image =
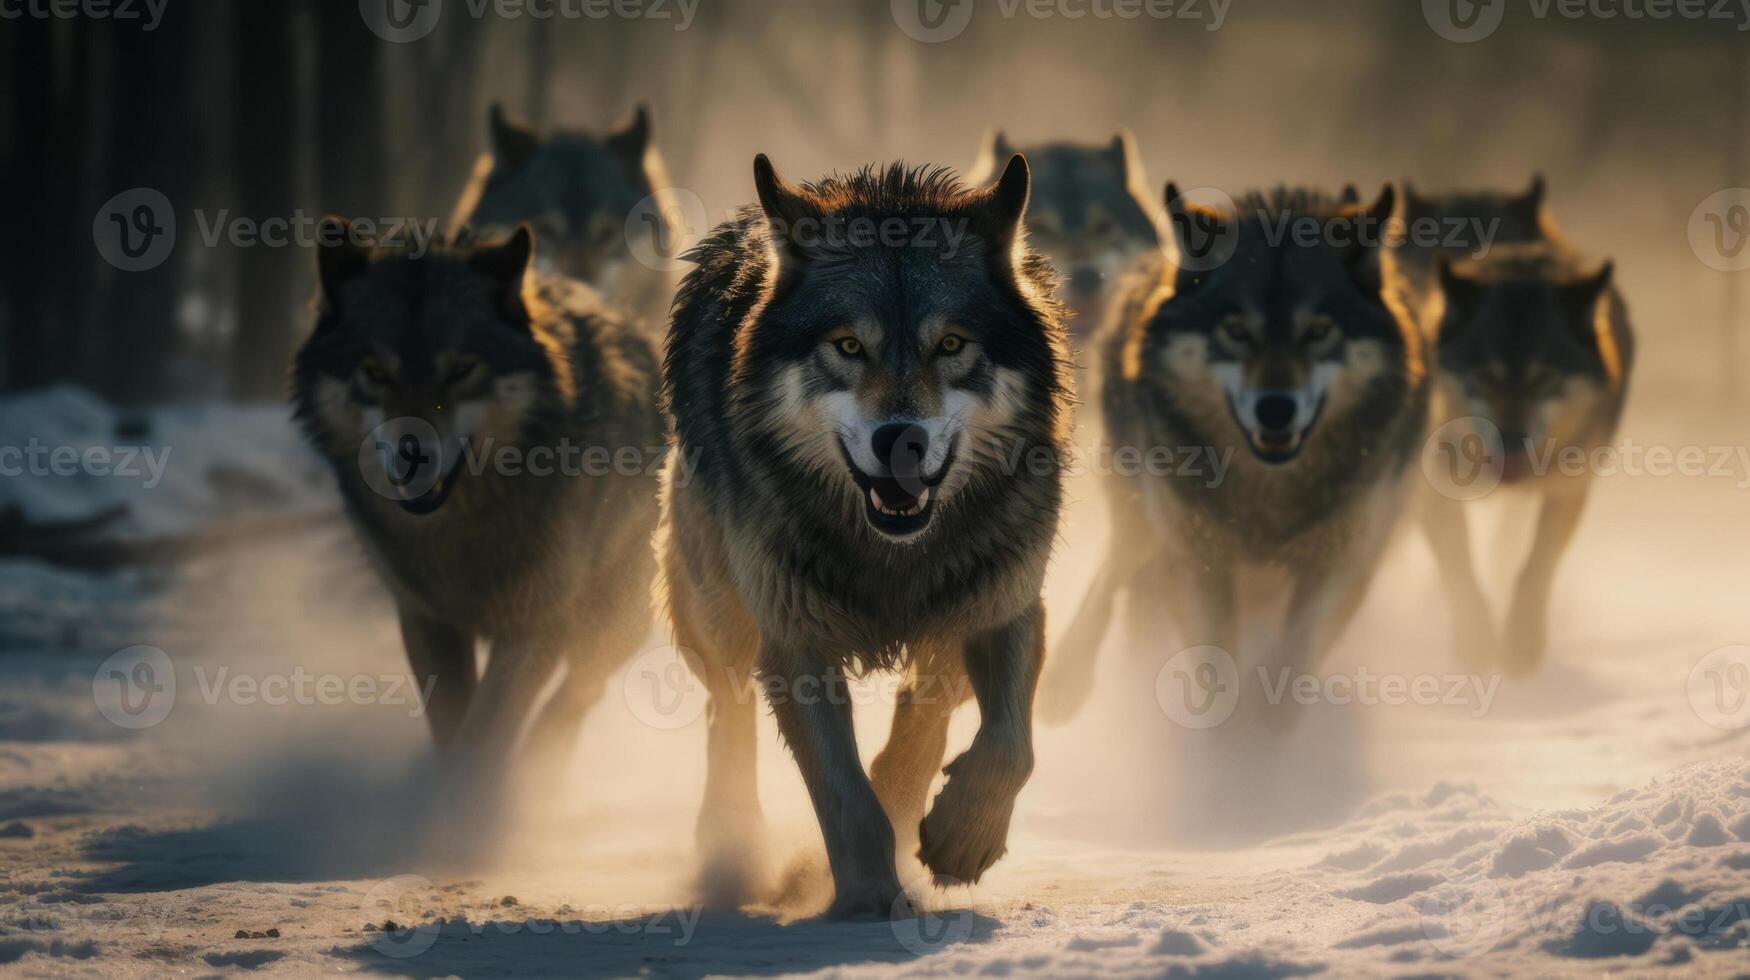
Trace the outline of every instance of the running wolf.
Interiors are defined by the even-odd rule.
[[[1542,175],[1534,175],[1529,188],[1521,192],[1463,191],[1440,195],[1422,195],[1408,181],[1404,181],[1401,214],[1406,236],[1394,249],[1394,258],[1417,301],[1419,315],[1424,319],[1425,334],[1432,342],[1432,330],[1438,324],[1439,311],[1427,312],[1426,305],[1440,293],[1436,272],[1437,261],[1443,257],[1456,261],[1479,258],[1495,245],[1520,245],[1553,240],[1555,231],[1544,206],[1548,186]]]
[[[1068,324],[1074,339],[1084,340],[1096,331],[1108,309],[1122,271],[1140,256],[1160,249],[1159,232],[1149,206],[1150,184],[1132,134],[1124,129],[1103,146],[1051,141],[1022,149],[1034,174],[1027,224],[1029,240],[1063,275],[1063,300],[1073,315]],[[994,178],[997,166],[1017,153],[1002,131],[990,131],[968,180],[980,185]]]
[[[671,459],[658,547],[677,641],[709,690],[709,773],[698,827],[708,875],[723,902],[747,888],[761,831],[755,784],[753,687],[757,676],[804,777],[824,835],[835,891],[831,917],[905,915],[909,906],[896,873],[896,840],[918,840],[921,862],[943,877],[973,883],[1003,854],[1014,799],[1032,772],[1031,708],[1044,648],[1043,575],[1056,531],[1069,415],[1066,345],[1049,264],[1026,248],[1022,223],[1029,192],[1028,164],[1016,155],[991,187],[967,191],[947,169],[872,168],[798,187],[783,180],[763,154],[753,164],[758,202],[706,237],[677,298],[665,362],[665,389],[683,461]],[[848,674],[906,667],[889,743],[865,776],[853,734]],[[971,691],[981,723],[971,748],[947,766],[948,780],[925,816],[923,803],[945,752],[948,715]]]
[[[1475,420],[1463,433],[1449,429],[1434,449],[1449,454],[1443,461],[1453,471],[1490,462],[1482,453],[1464,454],[1467,443],[1496,454],[1502,485],[1532,487],[1542,499],[1531,551],[1517,578],[1505,624],[1505,670],[1514,676],[1529,673],[1540,664],[1547,645],[1547,611],[1554,572],[1577,526],[1590,488],[1591,467],[1570,465],[1573,459],[1593,460],[1595,450],[1612,444],[1625,401],[1635,347],[1625,302],[1613,284],[1613,264],[1594,267],[1557,240],[1497,249],[1484,260],[1456,264],[1441,258],[1436,268],[1444,307],[1438,339],[1438,376],[1452,415]],[[1451,541],[1469,559],[1468,535]],[[1448,510],[1462,513],[1454,500]],[[1454,528],[1464,534],[1462,518]]]
[[[501,244],[449,245],[423,256],[359,248],[343,219],[323,223],[316,324],[293,365],[292,402],[307,438],[332,466],[351,522],[396,603],[408,658],[421,683],[431,683],[427,716],[435,742],[459,772],[507,761],[540,694],[563,667],[565,675],[528,735],[528,749],[544,759],[569,749],[584,711],[600,696],[607,675],[631,656],[648,634],[654,561],[641,559],[657,520],[658,465],[589,469],[586,453],[644,446],[658,456],[667,434],[656,404],[656,356],[650,342],[579,283],[531,272],[532,233],[524,226]],[[476,677],[476,642],[489,646],[489,662]]]
[[[1195,447],[1232,457],[1224,477],[1114,470],[1105,479],[1114,542],[1056,653],[1040,716],[1053,721],[1073,716],[1091,690],[1095,655],[1121,593],[1134,623],[1160,607],[1171,617],[1184,647],[1211,645],[1234,654],[1245,670],[1312,667],[1336,639],[1359,604],[1402,504],[1426,418],[1429,388],[1422,343],[1382,244],[1395,197],[1389,187],[1369,206],[1299,190],[1247,195],[1232,211],[1186,203],[1171,183],[1165,192],[1179,257],[1142,264],[1121,289],[1117,313],[1097,340],[1099,392],[1108,438],[1116,451]],[[1239,656],[1242,629],[1272,620],[1284,597],[1287,612],[1256,655]],[[1261,711],[1261,700],[1245,689],[1246,705]]]
[[[564,129],[544,137],[494,104],[488,112],[490,154],[481,157],[451,219],[452,235],[468,227],[476,236],[500,235],[525,222],[538,233],[540,265],[591,285],[620,307],[650,318],[666,318],[670,289],[658,266],[678,257],[679,243],[675,209],[666,203],[669,183],[662,159],[652,141],[650,112],[639,104],[629,121],[601,135]]]

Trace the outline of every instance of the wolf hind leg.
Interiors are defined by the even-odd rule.
[[[1478,669],[1494,661],[1496,640],[1491,612],[1474,566],[1468,522],[1463,503],[1430,490],[1424,491],[1419,523],[1433,553],[1453,621],[1457,652],[1460,662],[1469,669]]]
[[[947,781],[921,824],[919,857],[931,871],[956,883],[973,884],[1005,853],[1015,799],[1032,773],[1033,759],[1031,716],[1034,696],[1044,657],[1044,612],[1042,603],[1037,603],[1010,623],[969,639],[964,650],[966,669],[980,710],[980,725],[971,747],[946,766]]]
[[[757,791],[757,693],[751,668],[755,649],[751,633],[732,631],[748,641],[739,644],[729,637],[710,647],[700,634],[677,624],[676,641],[693,672],[706,688],[707,760],[706,783],[695,832],[701,858],[700,887],[705,903],[714,908],[733,908],[764,894],[766,874],[763,815]]]
[[[1548,608],[1555,572],[1577,528],[1586,500],[1584,490],[1552,494],[1543,501],[1530,554],[1517,579],[1506,625],[1506,647],[1505,670],[1509,676],[1525,676],[1535,671],[1542,662],[1548,643]]]
[[[971,697],[970,682],[959,650],[924,649],[915,654],[898,694],[889,739],[871,766],[871,781],[893,828],[898,853],[913,852],[919,843],[919,825],[923,817],[931,784],[943,763],[950,720],[955,709]]]

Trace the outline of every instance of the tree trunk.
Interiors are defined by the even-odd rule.
[[[250,1],[232,5],[234,45],[233,168],[237,183],[239,207],[235,217],[260,221],[293,216],[297,202],[297,71],[293,52],[296,8],[287,3]],[[309,257],[296,250],[256,245],[238,250],[238,311],[231,357],[232,394],[244,398],[276,398],[284,393],[286,368],[295,345],[294,324],[298,322],[303,304],[296,285],[310,279],[300,262]]]
[[[385,145],[379,62],[382,44],[361,19],[355,4],[320,2],[315,4],[318,53],[315,86],[316,176],[319,211],[354,216],[386,217],[392,215],[385,197]]]

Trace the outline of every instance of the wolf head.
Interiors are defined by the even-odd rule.
[[[739,332],[732,375],[745,386],[732,403],[778,457],[837,490],[874,532],[892,541],[916,541],[980,473],[986,474],[1015,444],[1055,438],[1062,385],[1062,336],[1046,264],[1026,250],[1022,223],[1030,188],[1027,162],[1016,155],[993,186],[965,191],[949,172],[889,166],[798,187],[783,180],[763,154],[754,163],[760,216],[773,262],[768,295]]]
[[[1187,202],[1170,182],[1166,189],[1167,208],[1181,257],[1208,255],[1206,238],[1227,242],[1233,250],[1227,260],[1215,264],[1181,261],[1134,350],[1126,353],[1125,372],[1149,377],[1189,414],[1206,439],[1236,428],[1257,458],[1267,464],[1291,463],[1323,427],[1340,426],[1348,415],[1363,411],[1375,380],[1398,378],[1420,365],[1414,331],[1388,283],[1381,243],[1395,197],[1389,185],[1372,205],[1348,203],[1299,190],[1249,195],[1230,212]]]
[[[502,444],[517,444],[537,418],[551,414],[571,383],[559,344],[538,324],[537,301],[525,293],[525,277],[534,251],[531,231],[521,227],[502,243],[436,251],[420,257],[397,253],[378,254],[354,243],[345,219],[329,218],[322,224],[317,322],[294,363],[293,400],[305,433],[339,470],[343,486],[355,491],[365,486],[410,515],[435,513],[470,476],[463,464],[469,441],[490,438]],[[367,502],[375,499],[367,492],[355,498]]]
[[[1101,146],[1054,142],[1023,148],[1033,176],[1027,224],[1030,243],[1050,260],[1063,278],[1062,299],[1075,315],[1070,325],[1080,334],[1097,327],[1121,273],[1137,256],[1160,247],[1158,228],[1146,202],[1148,180],[1133,138],[1126,129]],[[973,172],[973,181],[982,183],[994,176],[996,166],[1017,153],[1001,131],[990,131]]]
[[[1413,229],[1418,222],[1465,222],[1464,227],[1480,224],[1487,236],[1486,242],[1466,242],[1464,246],[1474,251],[1486,244],[1514,245],[1536,242],[1547,238],[1551,229],[1545,209],[1546,183],[1542,175],[1534,175],[1530,188],[1520,193],[1486,192],[1462,192],[1439,196],[1423,196],[1417,193],[1408,182],[1404,183],[1403,220]]]
[[[1614,267],[1608,261],[1594,273],[1579,276],[1555,274],[1542,262],[1521,262],[1509,254],[1489,263],[1457,265],[1442,259],[1437,270],[1446,306],[1438,337],[1439,369],[1444,384],[1460,397],[1469,413],[1494,425],[1501,435],[1505,464],[1502,479],[1511,482],[1529,475],[1529,454],[1535,446],[1571,444],[1592,418],[1599,400],[1612,384],[1608,331],[1600,326],[1600,306],[1610,291]]]
[[[638,204],[666,184],[651,143],[649,111],[641,104],[626,124],[599,136],[576,131],[558,131],[544,138],[526,125],[508,118],[496,103],[489,111],[489,134],[492,153],[490,169],[457,210],[460,223],[483,235],[500,235],[525,222],[533,227],[542,245],[542,265],[601,288],[608,288],[622,265],[631,258],[627,221]],[[636,234],[665,235],[667,228],[640,227]],[[651,209],[652,222],[661,224],[660,209]]]

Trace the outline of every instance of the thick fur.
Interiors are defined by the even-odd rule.
[[[1505,624],[1503,667],[1514,676],[1529,673],[1540,664],[1547,647],[1548,606],[1554,574],[1578,524],[1593,475],[1542,466],[1578,449],[1590,460],[1594,451],[1615,441],[1634,358],[1634,341],[1625,302],[1612,281],[1612,267],[1587,261],[1558,240],[1497,248],[1485,260],[1454,265],[1443,261],[1436,271],[1443,301],[1438,350],[1440,387],[1451,418],[1482,418],[1501,438],[1501,475],[1506,487],[1536,492],[1542,503],[1530,553],[1516,580]],[[1434,543],[1464,555],[1440,554],[1443,565],[1457,566],[1446,576],[1456,615],[1488,615],[1478,584],[1463,578],[1470,554],[1460,503],[1443,499],[1430,502],[1431,518],[1448,528]]]
[[[541,134],[493,105],[487,122],[491,154],[482,157],[456,206],[450,229],[456,235],[466,228],[479,237],[500,234],[526,222],[537,231],[542,267],[591,285],[619,307],[656,321],[666,317],[673,288],[669,276],[635,259],[634,243],[653,248],[656,255],[671,256],[680,246],[675,209],[667,204],[669,178],[652,136],[651,116],[646,106],[637,107],[628,121],[601,134],[569,129]],[[634,214],[640,201],[655,200],[659,205]]]
[[[1082,342],[1091,337],[1106,317],[1123,272],[1139,258],[1162,247],[1151,184],[1131,133],[1123,130],[1103,145],[1049,142],[1015,148],[1001,131],[991,131],[968,178],[975,185],[996,178],[996,168],[1018,151],[1026,157],[1034,173],[1028,223],[1029,242],[1052,262],[1063,278],[1062,296],[1072,315],[1067,322],[1074,342]]]
[[[423,257],[368,253],[340,243],[322,248],[322,288],[315,330],[295,359],[292,399],[306,436],[331,464],[350,519],[399,609],[409,658],[419,679],[436,678],[428,717],[437,742],[460,768],[500,765],[515,747],[539,694],[562,668],[566,675],[530,734],[532,751],[561,759],[609,673],[628,659],[648,635],[653,562],[644,556],[657,517],[658,464],[613,473],[512,471],[494,462],[504,450],[517,450],[531,466],[543,448],[662,447],[667,434],[656,404],[656,357],[649,341],[580,283],[527,273],[529,238],[526,228],[505,245],[443,249]],[[447,467],[460,457],[446,494],[404,502],[384,494],[373,456],[360,448],[381,419],[416,419],[438,438],[424,449]],[[484,674],[476,677],[476,643],[491,651]]]
[[[938,874],[973,882],[1002,854],[1013,800],[1031,769],[1030,705],[1044,646],[1040,591],[1060,506],[1060,459],[1067,437],[1067,360],[1050,267],[1024,246],[1019,226],[1027,189],[1026,165],[1016,157],[995,188],[966,192],[948,172],[887,166],[796,188],[784,183],[762,158],[755,164],[761,207],[745,209],[702,242],[675,304],[664,374],[679,452],[669,471],[659,549],[677,636],[711,691],[710,773],[698,830],[708,866],[727,901],[748,884],[760,831],[753,781],[752,706],[745,696],[758,674],[820,816],[836,892],[831,914],[888,916],[906,907],[894,865],[895,836],[920,839],[923,862]],[[936,437],[924,459],[953,458],[933,490],[923,529],[898,537],[884,532],[851,468],[865,458],[864,423],[913,422]],[[874,785],[861,769],[842,691],[847,673],[904,666],[910,672],[888,747],[874,763]],[[981,732],[925,818],[922,804],[944,749],[948,714],[969,695],[980,703]],[[893,246],[793,233],[805,227],[872,228],[896,221],[910,228],[940,223],[967,231],[950,255],[941,237]],[[950,331],[965,344],[944,354]]]
[[[1256,666],[1309,668],[1320,660],[1358,606],[1401,503],[1426,416],[1429,384],[1421,340],[1404,302],[1404,286],[1377,245],[1298,244],[1293,236],[1272,237],[1283,220],[1379,224],[1392,205],[1389,191],[1372,209],[1299,190],[1249,195],[1232,215],[1191,209],[1169,184],[1167,196],[1177,230],[1190,218],[1236,233],[1233,257],[1210,271],[1190,271],[1163,257],[1144,261],[1125,282],[1115,316],[1097,341],[1098,394],[1112,450],[1202,449],[1233,460],[1223,479],[1211,482],[1209,472],[1161,475],[1115,469],[1105,480],[1114,542],[1054,657],[1040,713],[1049,721],[1072,717],[1092,688],[1094,658],[1118,599],[1125,596],[1136,636],[1176,635],[1181,648],[1212,643],[1233,655],[1247,678]],[[1281,392],[1300,430],[1298,449],[1262,446],[1254,432],[1248,405],[1257,391]],[[1275,617],[1286,592],[1286,615],[1257,649],[1242,649],[1242,629]],[[1244,705],[1261,706],[1257,691],[1246,689]]]

